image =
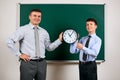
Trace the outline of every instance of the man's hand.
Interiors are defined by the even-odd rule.
[[[81,43],[77,43],[76,47],[79,49],[83,49],[83,45]]]
[[[30,55],[27,55],[23,53],[20,55],[21,60],[22,59],[26,62],[30,60]]]
[[[63,41],[62,37],[63,33],[62,31],[59,36],[59,40],[62,42]]]

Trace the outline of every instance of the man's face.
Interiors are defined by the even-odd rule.
[[[34,12],[36,11],[32,12],[29,16],[30,22],[34,25],[39,25],[40,21],[41,23],[41,18],[42,14],[39,12]]]
[[[92,21],[87,21],[86,24],[86,28],[89,33],[94,33],[96,31],[97,25]]]

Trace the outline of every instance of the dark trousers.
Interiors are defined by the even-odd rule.
[[[20,80],[34,80],[32,79],[37,80],[46,80],[46,67],[47,65],[46,60],[38,61],[30,61],[26,62],[22,60],[21,59],[20,70]]]
[[[79,62],[79,74],[80,80],[97,80],[97,66],[95,61],[90,61],[92,62],[83,63]]]

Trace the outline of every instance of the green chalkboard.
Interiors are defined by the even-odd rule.
[[[103,5],[101,4],[20,4],[20,26],[30,23],[29,22],[28,16],[31,9],[37,8],[41,10],[42,10],[42,22],[41,20],[40,26],[47,30],[50,36],[51,42],[52,42],[57,39],[60,33],[65,30],[71,28],[75,30],[80,34],[80,38],[87,35],[88,34],[86,30],[85,23],[86,25],[86,20],[87,18],[92,17],[96,19],[98,23],[98,26],[96,34],[102,39],[102,46],[99,55],[98,54],[97,60],[104,60],[104,3]],[[69,49],[69,44],[63,42],[63,44],[58,47],[58,48],[53,51],[50,52],[46,51],[46,59],[49,60],[78,60],[79,58],[79,54],[70,54]]]

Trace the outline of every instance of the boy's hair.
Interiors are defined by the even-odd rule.
[[[93,21],[97,26],[97,21],[93,18],[88,18],[86,21],[86,22],[91,21]]]
[[[30,15],[32,12],[38,12],[42,13],[43,12],[39,9],[33,9],[30,11]]]

